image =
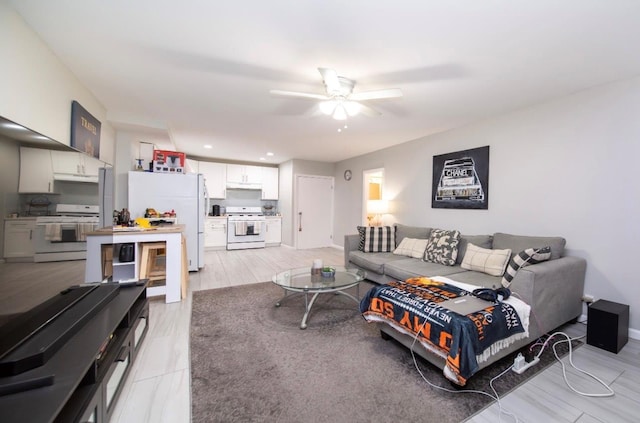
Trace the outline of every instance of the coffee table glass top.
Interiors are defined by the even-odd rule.
[[[276,274],[271,281],[287,290],[296,291],[314,291],[316,292],[325,290],[329,291],[354,285],[360,282],[366,277],[366,273],[362,270],[353,268],[347,268],[340,266],[331,266],[336,269],[334,277],[326,278],[319,275],[311,275],[311,267],[287,270]]]

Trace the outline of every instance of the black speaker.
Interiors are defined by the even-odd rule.
[[[629,306],[605,300],[599,300],[588,306],[587,339],[587,344],[615,353],[618,353],[628,341],[629,310]]]

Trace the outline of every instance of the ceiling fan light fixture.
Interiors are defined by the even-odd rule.
[[[343,103],[343,105],[347,114],[352,117],[357,115],[361,112],[361,107],[360,103],[352,101],[347,101]]]
[[[335,100],[326,100],[328,101],[323,101],[319,103],[319,108],[322,113],[328,116],[332,115],[336,109],[337,103]]]
[[[333,114],[333,119],[338,120],[346,120],[347,118],[347,113],[343,104],[339,103],[340,104],[336,105],[335,110]]]

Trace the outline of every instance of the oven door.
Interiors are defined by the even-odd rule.
[[[227,239],[228,243],[265,242],[265,220],[242,220],[238,221],[232,220],[228,221]]]
[[[81,259],[86,258],[86,241],[78,241],[79,233],[79,224],[71,223],[52,224],[46,223],[37,223],[34,235],[34,244],[35,256],[34,260],[38,262],[43,261],[52,261]],[[52,259],[54,260],[47,260],[46,258]]]

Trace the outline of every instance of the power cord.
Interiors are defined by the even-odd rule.
[[[513,368],[513,365],[508,367],[502,372],[490,380],[489,385],[494,395],[483,391],[475,390],[455,390],[436,385],[429,381],[424,375],[420,369],[417,362],[414,351],[414,347],[418,337],[418,334],[422,332],[427,321],[426,318],[418,332],[414,335],[412,345],[411,343],[410,351],[414,365],[421,377],[427,384],[433,388],[447,392],[456,394],[473,393],[488,396],[497,402],[499,409],[499,422],[502,422],[502,414],[513,417],[516,423],[520,422],[519,421],[518,417],[513,413],[503,408],[500,398],[493,385],[494,381],[501,377]]]
[[[559,335],[564,336],[566,339],[555,342],[552,346],[553,351],[556,358],[562,367],[563,377],[568,387],[574,392],[580,395],[588,397],[610,397],[615,395],[615,392],[603,381],[596,376],[584,370],[579,368],[573,363],[572,356],[573,347],[572,346],[572,341],[581,339],[585,337],[584,335],[576,338],[570,338],[565,332],[555,332],[546,339],[542,345],[540,352],[536,356],[538,359],[552,338]],[[572,386],[568,380],[566,372],[566,366],[557,353],[556,346],[564,342],[568,343],[568,354],[569,362],[574,369],[583,374],[593,379],[606,388],[608,392],[604,393],[587,393],[579,391]]]

